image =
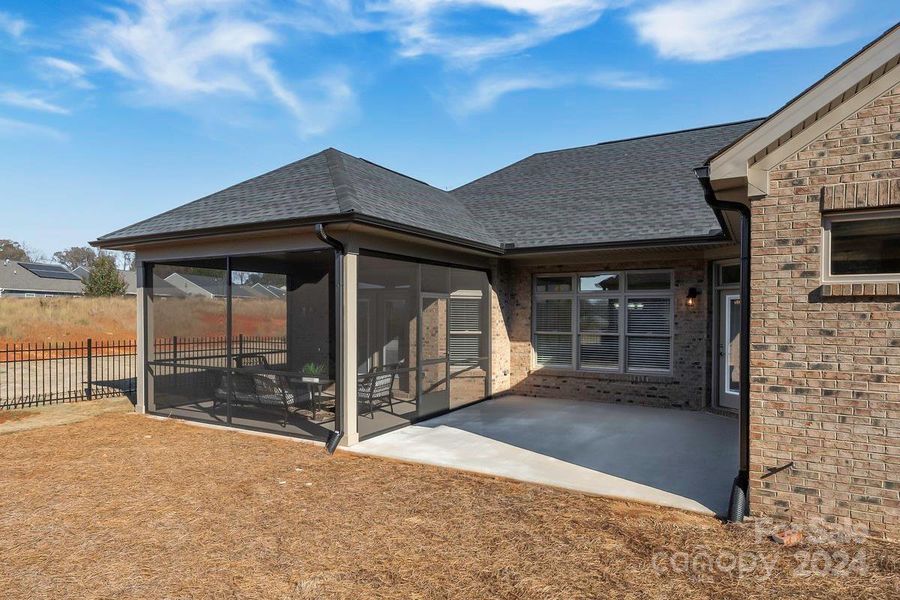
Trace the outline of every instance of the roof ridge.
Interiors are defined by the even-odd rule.
[[[479,181],[497,173],[511,168],[534,157],[606,145],[652,138],[686,133],[716,128],[743,124],[758,121],[764,121],[767,117],[759,117],[748,119],[740,120],[717,124],[684,129],[606,141],[571,147],[532,153],[518,160],[463,184],[449,191],[452,194]]]
[[[532,156],[536,156],[541,155],[593,147],[653,138],[675,135],[716,128],[725,127],[766,120],[769,117],[758,117],[754,118],[746,119],[717,124],[701,126],[670,131],[605,141],[573,147],[534,153]]]
[[[360,206],[352,180],[348,173],[344,164],[342,152],[332,147],[323,151],[325,155],[327,167],[329,171],[340,212],[345,213],[359,212]]]
[[[383,171],[396,175],[425,186],[447,196],[449,200],[455,203],[472,218],[473,223],[480,227],[486,235],[497,238],[476,216],[462,199],[455,196],[448,190],[441,189],[426,182],[396,170],[384,166],[362,157],[358,157],[330,147],[326,152],[328,156],[334,155],[334,161],[339,164],[341,170],[347,178],[347,184],[353,192],[354,212],[364,213],[359,203],[348,174],[344,167],[343,157],[347,156],[372,166]],[[338,203],[343,207],[340,193],[338,193]],[[329,157],[329,169],[333,161]]]

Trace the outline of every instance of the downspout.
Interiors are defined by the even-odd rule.
[[[693,170],[703,188],[706,202],[712,209],[726,211],[730,210],[739,212],[741,217],[740,264],[740,299],[741,303],[740,322],[740,400],[739,423],[739,471],[734,480],[729,507],[729,521],[740,522],[749,514],[750,429],[750,291],[751,213],[749,207],[741,203],[718,200],[710,182],[710,167],[706,165]]]
[[[329,235],[326,231],[323,223],[315,224],[315,235],[323,242],[334,248],[338,254],[335,263],[334,285],[335,289],[335,300],[334,305],[336,329],[336,340],[337,347],[335,351],[337,372],[335,387],[335,429],[328,435],[325,445],[326,450],[329,454],[333,454],[337,448],[344,433],[339,429],[342,421],[340,400],[343,396],[341,387],[344,381],[344,371],[347,367],[342,359],[343,354],[342,343],[342,337],[340,329],[343,325],[343,282],[342,278],[343,258],[346,254],[346,250],[343,244]]]

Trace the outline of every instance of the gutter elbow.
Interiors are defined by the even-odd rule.
[[[317,237],[323,242],[336,249],[341,254],[347,254],[344,245],[338,240],[332,237],[326,232],[324,223],[317,223],[314,229]]]

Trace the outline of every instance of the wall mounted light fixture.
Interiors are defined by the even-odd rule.
[[[696,305],[697,299],[700,293],[698,289],[694,287],[690,287],[688,291],[687,296],[687,306],[692,307]]]

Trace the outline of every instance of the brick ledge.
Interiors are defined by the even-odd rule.
[[[820,293],[823,298],[849,297],[895,297],[900,296],[900,282],[894,282],[890,283],[847,283],[823,284],[820,288]]]
[[[658,375],[654,374],[617,373],[598,371],[582,371],[569,369],[547,368],[540,369],[530,369],[527,375],[532,376],[565,377],[583,379],[603,379],[639,383],[670,383],[677,380],[673,375],[663,374]]]

